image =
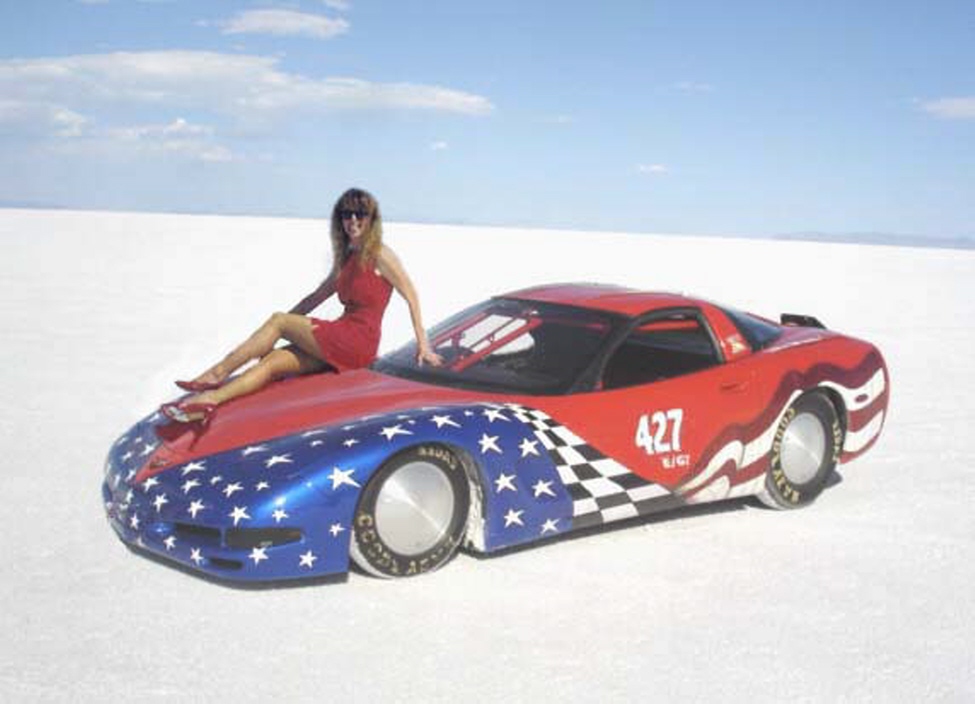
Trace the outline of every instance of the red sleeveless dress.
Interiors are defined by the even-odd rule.
[[[358,255],[350,255],[342,266],[336,282],[336,291],[340,301],[345,308],[343,313],[335,322],[312,318],[313,333],[324,360],[340,372],[368,366],[376,357],[380,340],[382,319],[392,293],[392,285],[371,266],[361,267]]]

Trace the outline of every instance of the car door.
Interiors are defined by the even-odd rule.
[[[637,320],[606,357],[595,390],[551,400],[551,413],[600,453],[613,459],[631,472],[670,491],[698,490],[721,473],[741,465],[743,449],[741,428],[758,413],[762,396],[748,346],[719,311],[694,307],[657,311]]]

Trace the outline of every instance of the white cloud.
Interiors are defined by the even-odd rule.
[[[682,81],[674,84],[674,87],[678,90],[685,93],[709,93],[714,91],[714,86],[710,83],[687,81]]]
[[[575,120],[572,116],[564,114],[552,116],[543,119],[543,121],[548,124],[561,125],[566,125],[573,124]]]
[[[0,100],[0,135],[7,131],[14,134],[28,136],[70,138],[82,136],[89,122],[83,115],[63,107],[46,103],[11,100]]]
[[[441,151],[448,150],[449,146],[448,142],[444,141],[436,141],[431,144],[430,147],[432,151]]]
[[[119,128],[112,129],[108,132],[118,138],[126,140],[155,140],[200,138],[211,137],[214,133],[214,129],[208,126],[190,124],[184,118],[177,118],[173,122],[162,125],[149,125]]]
[[[332,9],[339,11],[347,11],[351,8],[351,4],[345,0],[323,0],[324,5]]]
[[[181,117],[167,123],[110,128],[90,134],[90,139],[78,149],[125,156],[140,155],[172,155],[195,161],[214,163],[223,163],[242,160],[229,149],[214,140],[216,130],[212,126],[193,124]]]
[[[975,97],[959,97],[955,98],[945,98],[921,103],[922,109],[926,112],[940,118],[947,119],[975,119]]]
[[[637,172],[644,174],[660,175],[669,173],[669,169],[666,165],[660,164],[637,164]]]
[[[320,39],[328,39],[347,32],[350,25],[346,20],[329,18],[324,16],[281,9],[262,9],[244,11],[222,24],[224,34],[267,34],[279,36],[304,36]]]
[[[494,107],[486,97],[435,85],[403,83],[378,83],[352,78],[311,78],[278,69],[278,58],[196,51],[132,52],[47,58],[0,60],[0,93],[6,100],[55,106],[73,111],[108,108],[122,104],[156,105],[172,110],[194,109],[230,115],[243,121],[276,116],[297,109],[314,111],[416,109],[475,115],[489,114]]]

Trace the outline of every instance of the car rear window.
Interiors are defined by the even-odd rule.
[[[741,332],[753,350],[760,350],[772,343],[781,335],[781,328],[772,322],[751,314],[728,308],[721,309]]]

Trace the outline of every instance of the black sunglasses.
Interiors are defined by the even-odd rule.
[[[345,209],[340,210],[340,216],[342,220],[349,220],[355,217],[361,221],[370,217],[371,213],[367,210],[361,209],[359,210]]]

